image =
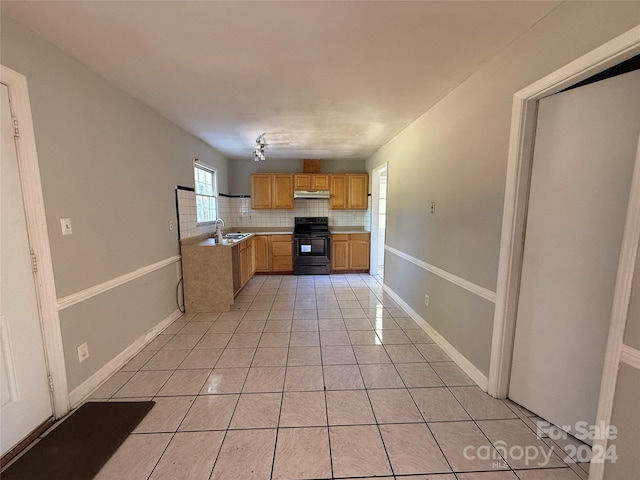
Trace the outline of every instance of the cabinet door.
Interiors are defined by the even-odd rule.
[[[249,272],[249,280],[253,277],[256,271],[255,248],[255,237],[251,237],[247,240],[248,244],[248,248],[249,252],[248,255],[249,265],[250,263]]]
[[[294,174],[294,190],[310,190],[312,187],[312,176],[309,174]]]
[[[311,176],[311,190],[329,190],[329,175],[325,174],[315,174]]]
[[[240,254],[239,245],[233,245],[232,248],[232,274],[233,292],[234,296],[239,292],[242,286],[241,281],[241,259]]]
[[[273,256],[292,256],[292,242],[288,242],[274,241],[272,244],[272,252]]]
[[[369,256],[370,252],[369,243],[369,235],[352,235],[352,238],[349,243],[349,268],[355,270],[369,270]]]
[[[330,194],[329,209],[347,209],[347,187],[348,189],[347,175],[330,175]]]
[[[352,209],[368,209],[368,174],[348,174],[348,204],[347,208]]]
[[[269,253],[269,236],[254,236],[255,258],[255,271],[266,272],[270,270]]]
[[[250,277],[250,273],[251,263],[249,258],[250,248],[249,247],[240,250],[240,268],[241,280],[240,284],[241,288],[247,283]]]
[[[331,252],[332,270],[345,270],[349,268],[348,255],[348,241],[340,241],[332,240],[331,248]]]
[[[274,256],[273,259],[273,271],[280,272],[289,272],[293,270],[293,263],[292,256]]]
[[[254,209],[268,209],[272,208],[272,201],[271,174],[251,174],[251,207]]]
[[[273,182],[272,184],[273,188],[273,195],[272,208],[277,209],[294,209],[293,188],[293,180],[294,176],[291,174],[272,174]]]

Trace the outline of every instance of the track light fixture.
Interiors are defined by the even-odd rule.
[[[254,161],[258,162],[266,160],[264,152],[266,147],[265,132],[256,139],[255,144]]]

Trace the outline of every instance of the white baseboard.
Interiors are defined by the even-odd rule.
[[[486,392],[488,388],[488,378],[474,365],[433,328],[430,324],[415,311],[395,292],[387,285],[383,285],[384,291],[390,295],[411,317],[434,341],[456,363],[482,390]]]
[[[173,322],[183,314],[180,310],[176,310],[167,317],[143,335],[137,339],[129,346],[71,392],[69,394],[69,403],[73,409],[84,400],[105,382],[135,355]]]

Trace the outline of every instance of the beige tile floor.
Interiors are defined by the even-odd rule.
[[[512,402],[493,399],[482,391],[383,290],[378,279],[365,275],[335,275],[327,276],[255,276],[237,298],[232,312],[181,316],[92,395],[91,400],[153,399],[157,404],[105,466],[97,478],[119,480],[174,479],[207,480],[380,478],[414,480],[555,480],[587,479],[588,464],[564,463],[565,452],[549,438],[537,438],[535,416]],[[544,469],[519,457],[516,447],[529,447],[552,453]],[[494,459],[474,458],[464,454],[466,447],[495,454]],[[507,451],[502,458],[491,444],[506,441]]]

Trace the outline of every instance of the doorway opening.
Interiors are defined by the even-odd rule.
[[[370,274],[383,284],[384,274],[385,240],[386,236],[387,183],[387,163],[372,171],[372,211],[371,234]]]
[[[640,27],[636,27],[518,92],[514,95],[510,142],[500,252],[488,392],[497,398],[505,398],[508,393],[514,347],[514,336],[523,263],[523,242],[527,218],[533,154],[539,103],[541,99],[553,95],[626,61],[640,53]],[[618,361],[616,353],[621,339],[612,339],[620,330],[619,321],[613,316],[599,395],[599,400],[596,424],[609,424],[615,388]],[[604,462],[591,462],[590,478],[602,479],[604,470]],[[594,440],[594,445],[606,450],[607,438]],[[624,247],[621,256],[625,257],[628,247]]]

